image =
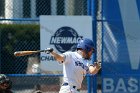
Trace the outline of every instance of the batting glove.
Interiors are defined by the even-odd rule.
[[[50,54],[52,51],[53,53],[53,48],[46,48],[45,51],[45,53]]]
[[[98,62],[94,62],[94,64],[93,65],[97,67],[98,70],[102,69],[101,68],[101,62],[99,60]]]

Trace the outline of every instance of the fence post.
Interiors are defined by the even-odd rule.
[[[89,74],[87,77],[87,87],[88,91],[87,89],[88,93],[91,93],[91,76]],[[87,15],[91,15],[91,0],[87,0]]]
[[[91,14],[93,18],[93,40],[95,43],[95,49],[97,49],[97,45],[96,47],[97,43],[96,45],[97,41],[96,43],[97,39],[97,35],[96,37],[97,33],[97,0],[91,0]],[[97,78],[96,80],[97,76],[95,75],[91,77],[92,79],[91,83],[92,81],[92,89],[91,93],[97,93]],[[94,53],[92,62],[94,63],[95,60],[96,62],[97,55],[98,54]]]

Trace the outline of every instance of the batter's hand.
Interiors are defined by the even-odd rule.
[[[50,54],[52,51],[53,53],[53,48],[46,48],[45,51],[45,53]]]
[[[98,62],[94,62],[94,66],[96,66],[99,71],[101,68],[101,61],[96,61]]]

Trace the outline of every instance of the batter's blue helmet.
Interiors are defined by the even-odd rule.
[[[87,52],[88,52],[92,49],[94,49],[95,52],[95,46],[92,40],[91,40],[87,38],[84,39],[82,39],[78,42],[77,47],[77,49],[82,49],[86,51]]]

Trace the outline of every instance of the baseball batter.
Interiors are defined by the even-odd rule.
[[[59,54],[52,50],[54,49],[50,48],[46,48],[48,54],[49,52],[58,62],[63,64],[63,82],[61,87],[59,93],[80,93],[80,91],[81,85],[85,75],[88,73],[92,74],[96,74],[99,70],[101,68],[101,64],[98,62],[96,62],[93,64],[90,63],[90,59],[92,55],[92,53],[95,53],[95,49],[93,41],[89,39],[85,38],[86,39],[81,39],[77,45],[77,51],[73,52],[69,51],[62,54]]]

